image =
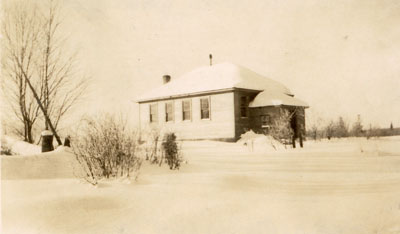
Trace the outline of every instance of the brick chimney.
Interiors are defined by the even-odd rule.
[[[169,82],[170,82],[171,78],[170,75],[164,75],[163,78],[163,84],[165,84]]]

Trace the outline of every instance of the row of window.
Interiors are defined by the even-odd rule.
[[[200,109],[201,119],[210,119],[210,109],[209,98],[207,97],[205,98],[200,98]],[[191,99],[187,100],[182,100],[182,120],[191,120],[192,116],[192,110]],[[248,117],[248,110],[249,100],[247,96],[241,96],[240,99],[240,116],[245,118]],[[172,101],[165,103],[165,122],[174,121],[174,110],[173,105],[174,105]],[[155,104],[150,104],[150,122],[158,122],[158,106],[155,102]]]
[[[210,119],[210,106],[209,99],[208,97],[206,98],[200,98],[200,107],[201,119]],[[191,120],[192,118],[192,106],[190,98],[189,100],[182,100],[182,120]],[[169,122],[174,121],[174,103],[171,101],[165,103],[165,122]],[[154,104],[150,104],[150,122],[158,122],[158,104],[156,103]]]

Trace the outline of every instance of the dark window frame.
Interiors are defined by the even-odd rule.
[[[201,98],[200,99],[200,118],[203,120],[210,120],[211,118],[211,110],[210,101],[210,97],[203,97]],[[207,102],[207,107],[205,108],[203,108],[203,101],[206,100]]]
[[[241,96],[240,99],[240,117],[243,118],[248,118],[248,99],[249,101],[248,96]]]
[[[182,100],[182,121],[191,121],[192,119],[192,103],[191,99],[187,99],[189,100]],[[188,106],[186,106],[190,109],[185,111],[185,103],[188,103]]]
[[[149,105],[149,115],[150,123],[157,123],[158,121],[158,103],[154,103]]]
[[[171,100],[170,102],[166,102],[165,105],[165,122],[173,122],[174,120],[174,104]],[[170,114],[168,110],[168,109],[168,105],[170,105]]]

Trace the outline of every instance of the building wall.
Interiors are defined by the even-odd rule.
[[[262,107],[250,108],[250,109],[251,129],[255,132],[257,133],[261,133],[262,131],[262,125],[261,116],[264,115],[268,115],[271,117],[271,121],[273,121],[273,119],[279,117],[280,111],[280,107],[278,106],[268,106],[266,107]]]
[[[305,112],[304,108],[300,107],[286,106],[281,107],[279,106],[276,107],[272,106],[267,106],[269,107],[264,107],[250,108],[250,115],[251,129],[256,132],[262,132],[262,126],[261,115],[268,115],[272,118],[271,119],[272,122],[274,118],[278,118],[280,114],[280,109],[285,109],[292,113],[293,112],[295,112],[294,118],[296,119],[295,124],[296,122],[296,130],[298,131],[302,131],[303,137],[305,133]]]
[[[242,134],[251,129],[250,109],[251,108],[248,108],[247,113],[247,117],[242,117],[241,114],[241,97],[247,97],[247,101],[248,103],[254,99],[255,97],[259,92],[257,91],[240,90],[236,90],[234,93],[234,102],[235,122],[235,138],[236,140],[240,138],[241,134]]]
[[[164,131],[174,132],[177,135],[178,139],[208,139],[231,140],[235,139],[234,98],[233,92],[206,95],[184,98],[180,98],[169,100],[164,100],[153,102],[139,103],[140,119],[140,127],[143,131],[149,128],[157,128]],[[210,119],[201,119],[200,99],[206,97],[210,97]],[[182,100],[191,100],[191,120],[187,120],[183,121],[182,106]],[[174,121],[165,122],[165,102],[173,102]],[[155,123],[150,123],[150,104],[154,103],[157,103],[158,107],[158,121]]]

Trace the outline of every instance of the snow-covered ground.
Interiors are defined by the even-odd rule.
[[[171,171],[165,168],[144,164],[137,182],[128,183],[124,181],[103,182],[96,188],[73,177],[76,169],[73,155],[63,148],[55,152],[31,156],[2,156],[2,199],[2,233],[191,233],[368,233],[400,233],[400,137],[376,139],[350,139],[313,142],[308,140],[303,149],[283,149],[263,151],[264,147],[256,141],[252,144],[229,143],[205,141],[183,143],[184,158],[189,162],[183,165],[179,171]]]
[[[21,155],[26,155],[39,154],[41,151],[41,147],[37,145],[26,143],[28,142],[21,141],[9,136],[1,136],[1,145],[3,145],[10,149],[12,154]]]

